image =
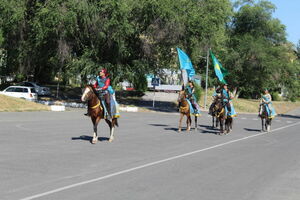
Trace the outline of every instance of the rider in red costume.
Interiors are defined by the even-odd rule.
[[[108,74],[106,69],[101,69],[99,73],[99,76],[96,77],[96,81],[94,85],[93,86],[96,90],[97,92],[98,90],[98,95],[99,99],[104,98],[105,101],[108,114],[111,116],[110,99],[110,94],[113,94],[114,92],[114,91],[110,85],[110,78],[108,78]],[[88,112],[87,114],[84,114],[88,116],[89,116]]]

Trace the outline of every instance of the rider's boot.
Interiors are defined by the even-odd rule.
[[[106,103],[107,113],[108,114],[107,117],[111,119],[112,119],[111,108],[111,106],[110,105]]]
[[[90,114],[88,109],[86,114],[85,112],[84,115],[90,117]]]

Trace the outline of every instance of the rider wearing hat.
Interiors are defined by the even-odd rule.
[[[114,91],[110,85],[110,78],[108,78],[108,74],[109,75],[106,69],[102,69],[99,71],[99,75],[96,77],[96,81],[94,85],[93,86],[98,92],[98,96],[100,100],[103,98],[104,98],[106,105],[107,111],[110,117],[111,117],[110,95],[114,93]],[[89,113],[85,114],[88,115],[88,114]]]
[[[262,114],[262,109],[263,111],[262,106],[264,105],[268,108],[269,112],[271,118],[275,116],[276,114],[276,112],[274,108],[272,103],[272,99],[271,95],[268,90],[269,89],[265,89],[264,91],[264,95],[262,96],[259,108],[259,116],[263,115]]]
[[[200,112],[200,108],[197,102],[197,101],[196,97],[194,93],[195,93],[195,87],[193,81],[189,81],[187,86],[186,89],[187,97],[190,101],[192,105],[195,110],[195,113],[199,113]]]
[[[221,90],[221,96],[223,103],[224,106],[226,106],[228,112],[229,112],[230,114],[231,110],[230,100],[233,99],[232,95],[229,90],[228,87],[228,85],[226,84],[224,84]]]

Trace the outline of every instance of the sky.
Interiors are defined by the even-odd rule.
[[[273,14],[273,18],[278,18],[281,22],[283,24],[286,26],[287,40],[297,45],[297,44],[300,39],[300,0],[268,0],[273,3],[277,8]]]

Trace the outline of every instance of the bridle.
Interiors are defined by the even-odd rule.
[[[178,102],[182,102],[183,101],[186,99],[185,96],[185,92],[184,91],[180,91],[178,98]]]
[[[87,101],[91,99],[91,97],[93,89],[89,86],[88,85],[85,89],[81,99],[83,101]],[[97,97],[98,102],[97,100],[98,103],[95,105],[89,108],[94,109],[95,109],[100,106],[101,108],[100,101]]]

